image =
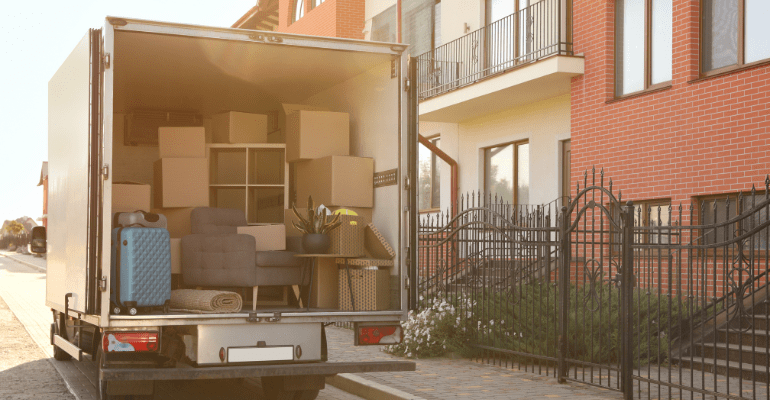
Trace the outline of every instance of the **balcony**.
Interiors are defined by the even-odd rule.
[[[420,119],[426,121],[457,122],[502,109],[569,93],[571,78],[584,73],[584,58],[573,56],[571,0],[542,0],[480,29],[418,56],[418,94],[420,102]]]

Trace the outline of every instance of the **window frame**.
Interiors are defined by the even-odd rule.
[[[479,190],[483,193],[486,193],[487,183],[487,164],[486,159],[488,150],[500,147],[504,147],[509,145],[513,145],[513,158],[512,162],[513,170],[513,180],[512,184],[513,190],[513,201],[512,205],[515,206],[519,205],[518,202],[518,160],[519,162],[518,148],[520,145],[529,144],[529,139],[522,139],[524,140],[511,141],[485,147],[482,148],[483,154],[483,175],[482,186]]]
[[[440,167],[439,160],[436,154],[428,149],[431,153],[430,160],[430,170],[431,174],[430,179],[431,185],[429,193],[430,197],[428,204],[430,205],[429,208],[424,209],[418,209],[419,213],[433,213],[441,211],[440,192],[439,193],[439,202],[438,207],[433,207],[433,199],[434,185],[436,177],[435,170]],[[440,134],[436,134],[425,138],[434,145],[438,147],[437,143],[441,138]],[[439,188],[440,186],[440,180],[439,181]],[[419,201],[418,203],[418,208],[419,208]]]
[[[624,0],[614,0],[614,8],[615,12],[613,24],[614,29],[613,40],[613,54],[614,58],[613,73],[613,93],[615,99],[620,99],[637,96],[644,93],[656,91],[667,88],[672,86],[673,78],[673,36],[672,39],[672,79],[667,81],[661,82],[656,84],[652,84],[652,43],[653,39],[652,30],[652,24],[653,0],[645,0],[645,6],[644,61],[644,88],[640,90],[624,94],[620,94],[618,90],[618,83],[619,71],[622,64],[619,62],[620,58],[620,49],[618,35],[623,31],[619,29],[621,21],[621,15],[617,12],[618,8],[618,1],[626,1]],[[672,16],[672,37],[673,35],[673,14]],[[672,9],[673,11],[673,0],[672,1]]]
[[[704,29],[706,25],[705,20],[705,13],[704,0],[699,0],[699,34],[698,38],[699,42],[699,74],[700,78],[705,78],[722,75],[732,72],[738,71],[756,66],[770,63],[770,57],[748,63],[745,63],[745,0],[736,0],[738,3],[738,29],[737,36],[738,40],[737,47],[737,59],[735,64],[707,71],[705,70]]]
[[[731,205],[731,212],[724,221],[717,221],[717,223],[723,222],[736,217],[740,215],[738,211],[739,197],[742,193],[744,201],[753,194],[749,191],[737,191],[735,192],[729,192],[700,196],[695,197],[696,203],[696,212],[694,218],[697,221],[698,225],[713,224],[715,221],[704,221],[704,210],[702,207],[706,202],[705,206],[708,207],[712,205],[714,201],[725,200],[730,199]],[[704,238],[702,244],[706,245],[711,244],[705,240],[706,233],[704,233],[704,229],[700,229],[698,237]],[[719,248],[707,250],[711,252],[715,250],[717,255],[723,255],[725,248],[720,246]],[[765,196],[765,190],[758,190],[753,193],[754,196],[759,197]],[[763,255],[769,250],[760,248],[755,251],[755,255]],[[745,207],[740,206],[741,211],[745,211]],[[749,255],[750,251],[745,253]]]
[[[295,23],[305,16],[307,9],[307,5],[305,0],[294,0],[293,3],[292,11],[291,16],[291,24]],[[300,3],[302,8],[302,12],[300,16],[298,17],[297,18],[298,5],[300,5]],[[315,0],[310,0],[311,2]]]
[[[323,4],[326,0],[310,0],[310,10],[312,10],[319,6]],[[319,4],[316,4],[317,3]]]

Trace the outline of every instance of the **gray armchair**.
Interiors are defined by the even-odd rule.
[[[308,284],[310,274],[304,273],[301,258],[293,257],[296,253],[301,252],[300,238],[287,238],[287,251],[256,251],[256,239],[251,235],[237,234],[237,227],[248,225],[242,210],[203,207],[198,207],[191,212],[191,226],[192,234],[182,237],[182,276],[185,284],[195,286],[228,286],[253,288],[253,309],[256,309],[258,286],[291,286],[299,300],[299,286]]]

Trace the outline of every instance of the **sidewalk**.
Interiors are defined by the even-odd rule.
[[[27,266],[42,272],[46,272],[46,259],[42,257],[36,257],[32,255],[19,253],[0,250],[0,256],[4,256],[12,259]]]
[[[463,359],[434,358],[415,360],[417,364],[416,372],[373,373],[351,374],[377,384],[393,388],[411,395],[410,399],[508,399],[569,398],[578,397],[594,399],[623,399],[622,393],[590,386],[571,383],[559,384],[555,378],[475,362]],[[366,361],[403,360],[403,358],[390,355],[381,351],[379,346],[353,346],[353,331],[330,326],[326,328],[330,361]]]

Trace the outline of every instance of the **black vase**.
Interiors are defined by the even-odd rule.
[[[328,250],[331,244],[330,237],[326,234],[319,234],[316,233],[312,234],[304,234],[302,238],[302,245],[304,253],[309,254],[325,254]]]

